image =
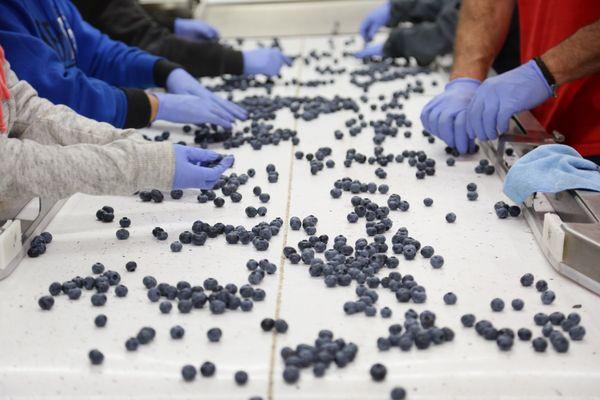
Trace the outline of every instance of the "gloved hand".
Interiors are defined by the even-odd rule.
[[[194,95],[200,97],[208,104],[213,104],[222,109],[224,113],[232,118],[243,120],[247,119],[247,114],[246,110],[231,102],[218,96],[211,92],[199,83],[199,81],[184,70],[179,68],[171,72],[167,78],[166,84],[166,88],[169,93]]]
[[[383,55],[383,44],[374,44],[369,46],[365,46],[363,49],[353,53],[353,56],[357,58],[366,58],[376,56],[382,57]]]
[[[584,159],[570,146],[554,144],[540,146],[519,159],[509,170],[504,183],[504,193],[517,203],[523,202],[527,197],[535,192],[553,193],[570,189],[583,189],[600,191],[600,166],[591,161]]]
[[[365,42],[370,42],[381,27],[385,25],[388,21],[390,17],[391,5],[389,1],[386,1],[386,3],[378,7],[370,12],[363,20],[360,25],[359,31]]]
[[[450,147],[455,148],[462,154],[466,153],[474,147],[474,142],[469,140],[466,130],[466,110],[481,82],[475,79],[467,78],[457,78],[446,84],[444,92],[440,94],[430,101],[424,108],[421,114],[421,121],[425,130],[438,137],[444,141]]]
[[[243,75],[255,75],[262,74],[268,76],[272,76],[279,75],[281,69],[284,64],[288,66],[292,66],[292,60],[286,56],[277,48],[259,48],[247,51],[243,51],[243,58],[244,62]]]
[[[493,140],[497,138],[498,132],[502,133],[507,132],[510,118],[513,114],[534,108],[552,96],[552,90],[536,64],[533,60],[514,69],[494,77],[485,80],[478,89],[467,110],[467,132],[470,138],[478,138],[482,140]]]
[[[191,19],[176,18],[174,25],[174,32],[176,36],[189,39],[205,39],[207,40],[218,39],[220,33],[215,28],[204,22],[199,20]]]
[[[188,95],[180,95],[164,93],[154,93],[158,100],[158,109],[156,119],[164,120],[178,123],[195,124],[208,123],[218,125],[228,129],[232,128],[233,117],[216,104],[198,96]]]
[[[231,167],[234,161],[234,157],[230,155],[224,157],[216,152],[199,148],[185,146],[174,144],[173,149],[175,156],[175,170],[173,180],[173,189],[184,189],[188,188],[209,189],[213,188],[224,171]],[[215,161],[219,163],[214,165]]]

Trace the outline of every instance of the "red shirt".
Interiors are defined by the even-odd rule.
[[[557,131],[566,136],[566,143],[573,147],[584,156],[600,155],[600,72],[562,85],[558,90],[558,97],[549,99],[532,111],[548,132]],[[521,62],[526,62],[536,56],[540,55],[569,37],[579,29],[594,22],[600,18],[600,0],[519,0]]]

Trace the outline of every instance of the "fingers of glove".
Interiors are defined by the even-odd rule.
[[[352,54],[356,58],[363,58],[367,57],[367,48],[365,48],[363,49],[358,51]]]
[[[466,117],[467,115],[466,110],[461,110],[455,117],[453,123],[454,144],[456,149],[458,150],[460,154],[464,154],[468,152],[472,147],[474,150],[474,140],[470,140],[466,132]]]
[[[442,112],[442,110],[440,107],[436,107],[430,114],[429,118],[429,122],[431,129],[430,133],[431,133],[435,136],[440,137],[440,139],[442,139],[439,128],[439,119]]]
[[[361,23],[359,29],[360,34],[365,42],[368,42],[372,39],[368,37],[368,33],[370,24],[370,18],[368,15]]]
[[[484,104],[484,110],[482,114],[482,126],[485,134],[488,140],[493,140],[497,138],[497,119],[499,111],[500,104],[499,100],[497,96],[490,96]]]
[[[210,162],[218,159],[221,157],[219,153],[209,150],[193,147],[186,147],[186,154],[188,162],[192,163],[192,164],[196,165],[200,163]]]
[[[220,109],[217,113],[216,107],[211,107],[213,108],[207,110],[203,110],[199,119],[196,123],[206,123],[218,125],[227,129],[232,128],[232,121],[229,117],[223,116],[225,115],[219,113]]]
[[[443,111],[438,118],[438,129],[439,137],[450,147],[455,148],[454,121],[454,113],[447,111]]]
[[[379,28],[378,24],[375,23],[371,23],[369,27],[367,33],[369,40],[370,41],[373,39],[377,32],[378,32]]]
[[[288,57],[282,53],[280,53],[280,56],[281,60],[285,65],[290,66],[292,65],[292,60]]]
[[[482,114],[484,110],[484,105],[485,103],[484,96],[479,95],[475,95],[470,104],[467,110],[467,130],[470,138],[477,138],[483,141],[487,140],[487,136],[485,134],[483,130],[482,118]]]
[[[426,105],[422,111],[420,117],[423,126],[427,131],[431,133],[430,115],[433,110],[438,107],[438,104],[442,102],[444,97],[442,95],[438,95],[428,103]]]
[[[213,27],[209,25],[207,25],[208,29],[208,38],[211,39],[217,39],[219,36],[219,31]]]
[[[501,134],[507,132],[509,128],[509,125],[510,119],[512,115],[511,111],[501,107],[498,113],[498,115],[496,123],[496,127],[497,131]]]
[[[214,101],[227,113],[232,115],[236,118],[240,120],[247,120],[247,111],[243,108],[227,100],[223,99],[219,96],[213,95]]]

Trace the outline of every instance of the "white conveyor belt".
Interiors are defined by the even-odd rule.
[[[230,151],[236,155],[235,173],[254,167],[258,175],[240,188],[245,200],[217,209],[211,203],[198,204],[195,191],[189,191],[177,202],[166,195],[163,204],[143,203],[136,197],[72,196],[46,229],[55,236],[46,254],[36,259],[26,258],[9,278],[0,282],[0,399],[58,398],[63,399],[247,399],[254,395],[269,399],[388,399],[392,386],[405,386],[409,399],[592,399],[600,396],[600,298],[557,273],[547,263],[523,218],[497,219],[492,204],[504,198],[500,177],[474,174],[473,169],[482,154],[458,159],[455,167],[446,167],[444,145],[439,141],[430,145],[422,135],[419,113],[424,104],[444,87],[445,74],[420,75],[426,89],[425,95],[412,95],[403,108],[413,125],[410,140],[401,134],[384,142],[385,151],[424,150],[437,161],[436,175],[419,182],[407,163],[389,165],[385,182],[374,176],[376,166],[355,164],[349,169],[342,166],[346,150],[353,147],[366,154],[373,154],[372,129],[337,142],[332,136],[335,129],[345,130],[344,121],[354,116],[348,111],[322,116],[312,122],[295,121],[287,109],[279,113],[275,126],[296,129],[302,142],[295,148],[288,142],[254,151],[248,146]],[[306,265],[291,265],[281,257],[283,246],[305,239],[303,232],[287,230],[290,216],[318,216],[318,234],[346,235],[351,243],[364,235],[364,221],[349,225],[345,216],[351,210],[349,193],[334,201],[328,194],[334,180],[345,177],[387,184],[411,204],[409,212],[391,212],[394,225],[388,238],[402,225],[424,245],[432,245],[447,261],[441,270],[434,270],[420,255],[413,261],[401,261],[397,271],[412,274],[428,291],[426,304],[399,304],[389,290],[379,290],[378,308],[389,306],[393,311],[392,319],[343,314],[343,302],[356,299],[353,286],[328,290],[321,279],[309,277]],[[278,272],[261,283],[268,296],[248,313],[237,311],[215,316],[206,309],[162,315],[156,303],[149,303],[141,280],[146,274],[173,285],[181,279],[197,285],[210,276],[239,286],[247,281],[246,260],[267,258],[278,265]],[[534,353],[530,343],[516,340],[512,351],[504,352],[460,324],[460,316],[467,312],[492,321],[496,327],[531,328],[536,336],[542,334],[532,321],[535,312],[580,312],[587,334],[582,342],[572,342],[568,354],[559,354],[550,347],[545,354]],[[181,253],[171,253],[168,244],[197,219],[251,227],[261,219],[246,218],[244,207],[260,205],[251,188],[257,184],[272,196],[265,219],[284,218],[284,230],[271,240],[269,250],[261,254],[251,246],[228,246],[222,236],[203,247],[185,246]],[[288,386],[282,379],[281,347],[313,342],[321,328],[360,346],[356,360],[343,369],[332,366],[323,378],[314,378],[310,369],[302,371],[300,382]],[[439,326],[450,326],[456,333],[455,341],[424,350],[378,352],[376,342],[393,322],[401,322],[406,309],[435,311]],[[105,307],[92,307],[88,291],[76,302],[59,295],[51,312],[41,311],[36,302],[52,282],[90,275],[92,263],[99,262],[119,272],[130,293],[123,300],[111,294]],[[349,84],[347,74],[335,77],[337,83],[316,88],[276,87],[273,94],[359,97],[362,91]],[[332,146],[336,167],[311,176],[307,160],[294,160],[294,151],[315,152],[319,146]],[[520,286],[519,277],[527,271],[547,281],[558,297],[551,306],[542,305],[537,290]],[[329,49],[327,38],[282,39],[282,46],[290,54]],[[208,359],[217,365],[216,376],[184,383],[179,371],[184,364],[199,365]],[[134,352],[125,352],[124,342],[144,325],[157,329],[156,340]],[[258,325],[265,316],[285,318],[291,327],[283,336],[263,332]],[[403,88],[415,78],[376,84],[369,93],[370,99]],[[285,72],[285,78],[320,79],[313,67],[299,62]],[[95,220],[95,211],[105,204],[115,207],[116,221],[106,225]],[[119,218],[126,216],[132,220],[130,239],[119,242],[115,237]],[[373,383],[368,370],[375,361],[388,366],[385,382]],[[152,135],[167,128],[173,133],[171,141],[192,139],[177,127],[157,124]],[[102,366],[91,366],[86,353],[96,347],[106,355]],[[267,183],[265,165],[275,163],[280,175],[279,183]],[[492,313],[488,302],[495,297],[503,297],[508,307],[501,313]],[[224,332],[220,343],[208,343],[206,330],[219,326]],[[233,373],[240,369],[249,372],[249,383],[241,388],[234,383]],[[169,328],[178,323],[187,330],[184,339],[176,341],[169,337]],[[467,202],[465,185],[470,182],[478,184],[479,200]],[[167,241],[159,242],[150,235],[154,226],[162,226],[170,235]],[[360,103],[367,122],[385,114]],[[458,295],[457,305],[445,306],[441,296],[450,290]],[[101,312],[109,316],[106,328],[95,328],[94,317]],[[511,311],[510,301],[517,296],[525,301],[524,311]],[[129,274],[123,267],[131,259],[138,263],[137,271]],[[455,224],[447,224],[444,217],[450,210],[458,216]],[[383,205],[388,196],[376,194],[366,196]],[[353,69],[359,62],[340,58],[340,64]],[[337,37],[335,52],[342,54],[344,37]],[[433,207],[425,208],[422,199],[433,197]],[[248,93],[234,93],[238,99]]]

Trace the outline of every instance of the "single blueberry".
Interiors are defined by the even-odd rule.
[[[92,349],[88,354],[88,356],[90,360],[93,365],[98,365],[103,363],[104,357],[103,353],[96,349]]]

